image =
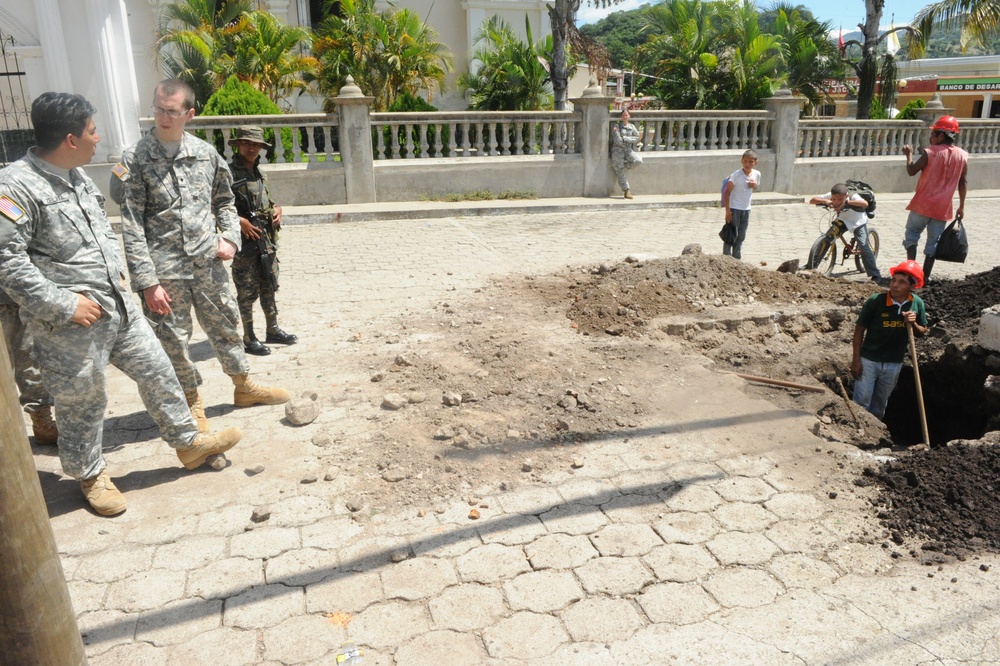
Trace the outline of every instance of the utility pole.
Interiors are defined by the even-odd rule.
[[[41,489],[26,436],[9,358],[5,342],[0,350],[0,451],[3,463],[0,467],[0,613],[0,664],[33,665],[86,666],[87,662]]]

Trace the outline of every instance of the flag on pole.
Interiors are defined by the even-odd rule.
[[[839,30],[838,45],[838,49],[842,57],[846,52],[846,46],[843,37],[842,25]]]
[[[886,48],[888,55],[893,56],[900,50],[900,44],[895,28],[894,23],[890,23],[890,32],[888,35],[886,42]]]

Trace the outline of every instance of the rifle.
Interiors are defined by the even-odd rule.
[[[248,218],[252,225],[260,232],[256,241],[256,247],[251,245],[250,248],[258,250],[260,266],[262,276],[271,283],[273,290],[277,291],[279,287],[278,280],[273,268],[276,253],[273,245],[270,241],[268,230],[272,228],[273,222],[270,216],[266,213],[256,212],[247,190],[247,179],[241,179],[233,183],[232,190],[235,196],[239,197],[247,210],[251,211]],[[242,256],[247,256],[251,253],[244,253],[245,244],[238,253]]]

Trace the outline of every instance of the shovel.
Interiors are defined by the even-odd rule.
[[[907,322],[907,329],[914,377],[923,436],[923,440],[926,446],[930,447],[930,442],[925,407],[923,398],[921,381],[919,372],[917,351],[915,345],[915,340],[912,323]]]

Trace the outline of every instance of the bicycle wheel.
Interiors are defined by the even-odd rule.
[[[810,250],[807,262],[807,268],[815,270],[821,271],[828,275],[832,273],[836,262],[836,241],[827,235],[824,235],[817,239]]]
[[[873,229],[869,229],[868,233],[869,245],[875,258],[878,256],[880,244],[878,233]],[[858,271],[863,273],[865,271],[860,253],[856,253],[854,256],[856,266]]]

